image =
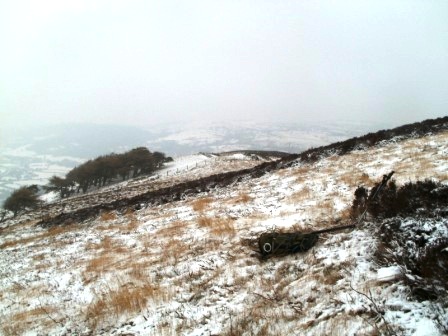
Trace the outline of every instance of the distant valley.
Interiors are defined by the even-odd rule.
[[[7,130],[2,132],[4,137],[0,145],[0,204],[4,201],[13,190],[21,186],[34,184],[43,185],[53,175],[62,176],[72,168],[89,159],[112,152],[119,153],[141,145],[147,147],[152,151],[161,151],[171,156],[177,157],[202,152],[220,152],[241,149],[273,150],[296,153],[312,147],[320,146],[362,134],[382,126],[368,124],[339,122],[326,124],[248,123],[221,124],[205,123],[196,123],[158,126],[149,129],[127,126],[84,124],[72,124],[51,126],[39,129],[23,130]]]

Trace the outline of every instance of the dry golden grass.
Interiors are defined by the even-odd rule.
[[[274,173],[282,177],[288,177],[292,175],[293,171],[290,169],[281,169],[277,171]]]
[[[11,285],[8,290],[8,291],[16,294],[23,293],[26,289],[27,288],[19,283],[15,283]]]
[[[95,230],[100,231],[107,231],[118,230],[118,226],[116,225],[112,225],[108,223],[103,223],[103,224],[95,226]]]
[[[112,238],[108,236],[104,236],[100,241],[99,243],[88,242],[85,247],[86,250],[102,250],[100,249],[107,251],[112,250],[113,242],[113,238]]]
[[[247,203],[253,199],[247,192],[242,192],[232,201],[235,203]]]
[[[124,213],[125,216],[131,216],[135,215],[135,210],[133,208],[129,207],[129,209],[128,207]]]
[[[266,213],[260,212],[254,212],[245,218],[249,221],[249,225],[250,223],[254,223],[256,221],[266,220],[267,219],[271,217]]]
[[[104,293],[97,295],[97,299],[87,307],[86,317],[92,329],[96,329],[101,322],[108,319],[112,319],[128,313],[140,312],[145,308],[149,300],[153,300],[157,301],[169,299],[169,294],[149,283],[145,283],[137,286],[129,284],[118,284],[118,288],[110,288]]]
[[[355,261],[354,259],[350,260],[347,260],[337,264],[325,266],[321,271],[317,271],[313,269],[301,280],[308,282],[315,281],[322,289],[327,288],[327,290],[332,290],[338,281],[346,278],[348,272],[354,267]],[[315,265],[316,260],[312,261]]]
[[[335,285],[337,281],[338,281],[344,278],[345,277],[341,274],[341,270],[339,267],[329,266],[330,267],[325,267],[322,272],[322,282],[327,285]]]
[[[118,231],[122,232],[127,233],[134,231],[139,227],[140,223],[136,217],[132,215],[128,215],[130,216],[126,216],[127,220],[124,224],[123,222],[118,223],[107,221],[100,225],[95,225],[95,229],[99,231]]]
[[[250,275],[244,274],[245,275],[238,274],[240,273],[235,270],[233,270],[232,275],[234,280],[233,281],[233,286],[237,288],[242,287],[250,281]]]
[[[371,179],[371,178],[367,173],[360,171],[349,171],[338,177],[338,184],[342,184],[343,183],[349,186],[351,186],[355,188],[359,185],[367,186],[371,186],[373,185],[375,181]]]
[[[298,179],[297,182],[301,182],[304,177],[311,171],[311,165],[305,165],[303,166],[298,167],[294,169],[293,170],[293,174],[298,177],[296,178]]]
[[[31,330],[38,320],[39,326],[44,327],[49,327],[55,323],[50,319],[49,315],[53,316],[57,311],[55,307],[49,306],[43,306],[41,307],[37,307],[32,309],[19,312],[13,314],[4,318],[1,324],[0,331],[1,329],[2,334],[7,336],[12,335],[10,336],[22,335]]]
[[[429,171],[430,172],[434,171],[437,166],[434,162],[429,160],[428,158],[422,158],[416,162],[418,166],[417,167],[417,173],[419,173],[423,175],[427,175]]]
[[[434,177],[438,180],[441,181],[447,181],[448,179],[448,173],[446,172],[437,172]]]
[[[184,243],[183,239],[179,239],[171,238],[163,247],[163,251],[160,256],[160,260],[168,263],[171,265],[177,264],[180,257],[184,256],[189,253],[190,249],[188,245]]]
[[[124,214],[125,219],[126,218],[127,222],[123,224],[123,220],[115,221],[119,219],[115,212],[108,211],[101,214],[100,217],[101,224],[95,226],[95,229],[101,231],[114,231],[112,230],[121,231],[132,231],[136,229],[140,224],[135,216],[134,209],[128,208]]]
[[[231,235],[235,235],[236,233],[235,226],[234,228],[233,220],[228,218],[224,218],[217,220],[213,226],[212,227],[210,232],[214,235],[218,236]]]
[[[316,218],[319,218],[331,220],[335,220],[336,218],[336,210],[335,210],[333,201],[330,199],[326,199],[317,203],[315,207],[316,210],[315,215],[316,213]]]
[[[421,180],[427,178],[432,178],[434,177],[438,179],[444,175],[436,171],[439,165],[437,161],[432,158],[427,156],[427,153],[420,153],[413,155],[413,157],[408,157],[398,162],[393,166],[393,170],[399,172],[398,176],[403,183],[409,180]],[[403,178],[404,175],[407,178]]]
[[[118,241],[109,236],[105,236],[99,243],[87,243],[85,247],[86,250],[95,255],[95,257],[87,262],[87,264],[83,273],[84,282],[89,283],[98,278],[101,274],[105,272],[114,270],[115,266],[111,266],[116,262],[118,257],[125,258],[129,250],[125,247]]]
[[[138,262],[130,260],[124,264],[122,265],[125,269],[127,275],[132,279],[136,280],[140,282],[145,282],[148,278],[147,264],[144,262]]]
[[[183,234],[187,228],[188,224],[186,222],[180,221],[175,221],[166,225],[160,229],[155,233],[156,236],[169,237],[178,236]]]
[[[344,210],[338,212],[337,215],[340,221],[346,222],[352,220],[352,211],[351,206],[347,206],[347,207],[343,209]]]
[[[102,222],[106,221],[115,220],[117,217],[115,213],[110,211],[105,212],[101,213],[100,218]]]
[[[205,210],[213,201],[213,199],[209,197],[203,197],[205,198],[200,198],[192,202],[192,207],[194,211],[200,212]]]
[[[12,320],[20,321],[22,322],[27,321],[31,321],[37,317],[38,316],[47,315],[48,313],[55,312],[56,310],[57,309],[51,306],[46,306],[44,307],[38,307],[30,310],[17,313],[13,315]]]
[[[24,334],[26,330],[26,326],[22,323],[16,323],[10,322],[10,318],[5,317],[4,318],[0,320],[0,331],[2,335],[9,336],[13,336],[22,335]]]
[[[239,316],[235,316],[233,320],[230,320],[231,325],[227,331],[224,335],[228,336],[251,335],[266,336],[270,336],[285,335],[285,329],[282,333],[280,330],[274,330],[276,328],[264,318],[262,316],[264,313],[266,317],[266,309],[263,307],[253,307],[250,312]]]
[[[9,247],[13,247],[17,245],[25,245],[36,240],[37,239],[36,235],[35,237],[31,237],[23,238],[17,240],[13,240],[5,242],[1,245],[0,244],[0,249],[8,248]]]
[[[303,188],[298,191],[294,192],[293,194],[288,197],[288,202],[293,203],[298,203],[311,198],[312,192],[307,186],[304,186]]]
[[[100,255],[90,260],[85,270],[88,273],[92,273],[98,275],[99,275],[107,270],[110,265],[115,260],[113,256],[109,255]]]
[[[208,228],[209,228],[213,225],[214,221],[215,220],[211,218],[204,215],[200,215],[197,220],[199,227]]]
[[[40,297],[46,293],[48,293],[49,290],[46,284],[38,283],[40,284],[31,284],[26,286],[18,283],[14,283],[13,285],[8,288],[4,288],[10,293],[14,293],[16,297],[19,301],[24,302],[29,300],[33,298]]]
[[[132,210],[128,209],[126,213],[125,214],[126,218],[128,221],[126,225],[123,225],[121,226],[122,230],[129,231],[133,231],[137,229],[139,227],[140,223]]]
[[[226,235],[234,235],[236,231],[233,224],[233,220],[229,218],[223,218],[215,217],[213,218],[202,215],[198,217],[198,226],[209,229],[211,234],[219,236]]]

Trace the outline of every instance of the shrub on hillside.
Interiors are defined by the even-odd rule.
[[[359,187],[355,192],[355,198],[352,205],[352,215],[355,216],[363,211],[366,207],[369,214],[374,218],[389,218],[397,216],[402,216],[415,215],[431,217],[448,212],[446,208],[448,201],[448,186],[444,185],[439,182],[435,182],[427,178],[425,181],[410,182],[398,188],[394,181],[389,182],[374,199],[374,196],[380,184],[373,187],[369,192],[363,187]]]
[[[448,223],[446,219],[448,212],[448,186],[428,179],[424,181],[411,182],[399,187],[392,181],[374,198],[375,193],[379,186],[379,183],[369,191],[361,186],[356,190],[352,208],[352,215],[355,216],[367,209],[373,220],[381,224],[378,229],[379,243],[375,255],[377,261],[383,265],[397,264],[402,267],[405,281],[411,289],[411,294],[418,300],[429,300],[442,302],[448,298]]]
[[[9,211],[13,212],[14,216],[21,212],[25,210],[32,209],[36,208],[38,206],[39,202],[36,190],[36,188],[24,186],[14,191],[5,201],[3,205],[3,208]]]
[[[441,217],[437,218],[416,218],[410,217],[406,218],[396,217],[382,221],[379,232],[379,236],[380,242],[377,250],[375,256],[378,262],[383,265],[396,264],[401,265],[405,274],[404,280],[410,286],[412,295],[420,301],[441,299],[447,297],[448,283],[448,238],[446,235],[448,231],[448,224]]]

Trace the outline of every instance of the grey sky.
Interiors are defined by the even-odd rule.
[[[448,97],[448,1],[377,1],[304,1],[239,1],[59,0],[0,0],[0,120],[3,125],[23,123],[36,124],[51,122],[98,122],[135,124],[141,126],[188,119],[199,120],[251,119],[296,121],[327,118],[336,119],[388,120],[396,124],[447,115]]]

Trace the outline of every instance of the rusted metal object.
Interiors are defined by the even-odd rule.
[[[259,238],[258,243],[260,252],[264,258],[270,255],[276,255],[293,253],[300,252],[304,252],[308,250],[316,244],[319,235],[312,233],[305,234],[299,233],[282,233],[273,231],[275,232],[266,232],[262,234]]]
[[[355,223],[350,225],[341,226],[305,233],[298,232],[284,233],[273,231],[262,233],[258,239],[258,244],[259,250],[263,258],[266,258],[272,255],[282,255],[300,252],[304,252],[312,248],[317,243],[319,236],[319,234],[326,233],[347,229],[356,228]]]

